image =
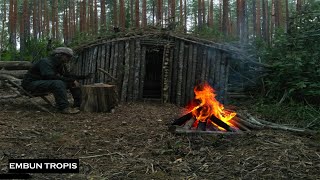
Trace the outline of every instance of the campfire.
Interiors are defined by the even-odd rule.
[[[286,126],[274,123],[253,117],[251,114],[244,110],[237,110],[237,112],[232,111],[225,108],[220,102],[216,100],[216,96],[215,91],[208,83],[204,83],[199,85],[194,88],[195,97],[191,103],[186,107],[186,110],[180,118],[174,120],[169,128],[169,131],[176,134],[200,133],[225,134],[238,134],[243,132],[247,132],[253,130],[270,128],[268,129],[277,129],[296,132],[303,133],[314,134],[315,132],[310,130]]]
[[[240,119],[236,117],[237,113],[231,110],[225,109],[224,105],[219,102],[216,98],[215,90],[206,82],[195,87],[194,89],[195,99],[185,108],[187,109],[183,116],[179,118],[174,120],[170,129],[172,131],[178,132],[179,131],[191,132],[196,131],[212,131],[216,133],[235,132],[235,133],[243,130],[247,131],[250,130],[236,119]]]

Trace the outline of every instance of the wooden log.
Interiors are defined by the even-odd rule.
[[[184,122],[183,128],[188,129],[188,130],[192,128],[192,126],[196,120],[193,116],[192,118],[185,123]]]
[[[90,84],[91,82],[91,84],[94,83],[98,82],[97,79],[97,75],[96,77],[97,73],[96,74],[97,70],[97,64],[98,58],[99,46],[96,46],[94,49],[92,62],[90,71],[88,72],[91,73],[95,73],[94,76],[94,78],[91,78]]]
[[[127,101],[132,101],[133,99],[133,95],[134,81],[135,79],[134,78],[135,72],[134,74],[135,69],[134,60],[135,52],[134,54],[135,50],[135,41],[133,40],[131,41],[130,42],[130,46],[129,50],[130,48],[129,57],[130,57],[129,60],[129,75],[128,88]]]
[[[210,117],[210,120],[215,124],[222,128],[223,128],[227,131],[231,132],[234,131],[229,125],[224,122],[213,115]]]
[[[187,101],[186,95],[186,91],[189,91],[186,88],[186,84],[188,80],[187,77],[188,60],[188,47],[189,49],[188,45],[184,45],[183,63],[182,70],[182,76],[181,93],[181,105],[184,106],[186,105]]]
[[[173,87],[172,82],[173,66],[174,48],[173,50],[172,46],[169,46],[170,50],[169,61],[169,73],[168,86],[169,98],[168,96],[169,102],[174,103],[171,101],[172,97],[172,85]]]
[[[83,50],[81,54],[83,54],[81,56],[79,68],[80,70],[80,75],[85,75],[84,72],[84,67],[86,55],[86,50]],[[81,80],[80,83],[83,85],[85,82],[85,80]]]
[[[216,131],[209,131],[193,130],[188,130],[182,127],[178,126],[170,126],[169,128],[169,132],[173,133],[174,134],[195,134],[195,135],[199,134],[203,134],[218,135],[234,135],[245,134],[241,131],[232,132]]]
[[[4,69],[3,68],[7,70],[28,70],[31,66],[32,68],[32,63],[28,61],[0,61],[0,69]]]
[[[176,100],[177,104],[181,106],[182,105],[181,98],[182,92],[181,94],[182,90],[182,82],[183,78],[182,80],[183,74],[183,63],[184,47],[184,41],[181,41],[180,43],[180,47],[178,59],[178,65],[177,74],[178,72],[177,77],[178,77],[177,80],[177,98]]]
[[[180,51],[179,44],[180,44],[179,41],[177,41],[175,42],[174,51],[174,57],[172,69],[172,86],[171,91],[172,89],[171,93],[172,97],[171,95],[171,102],[178,104],[177,99],[177,81],[178,77],[177,79],[178,72],[177,74],[178,65],[179,49]]]
[[[140,74],[141,54],[141,48],[140,41],[138,38],[135,43],[135,48],[134,55],[135,53],[134,64],[134,76],[133,93],[133,100],[137,101],[136,100],[139,98],[139,94],[140,86],[139,88],[140,82],[141,77],[139,76]]]
[[[110,58],[111,54],[111,47],[110,43],[107,43],[106,48],[106,58],[105,65],[104,69],[110,74],[110,63],[111,59],[110,61],[111,57]],[[106,79],[106,76],[105,77]]]
[[[205,75],[204,80],[205,78],[205,81],[209,82],[209,76],[210,68],[210,64],[211,52],[209,48],[207,48],[206,51],[206,58],[205,56],[206,60]]]
[[[143,97],[143,93],[144,81],[146,69],[145,70],[146,64],[146,46],[142,46],[141,55],[141,59],[140,74],[141,80],[140,78],[140,83],[139,88],[140,86],[139,94],[139,98],[142,99]]]
[[[201,81],[202,64],[203,60],[203,53],[204,51],[203,46],[196,45],[198,46],[198,54],[196,58],[196,68],[195,81],[195,85],[199,84]]]
[[[196,84],[196,68],[197,62],[198,48],[196,44],[194,44],[193,47],[193,54],[192,65],[192,69],[191,74],[192,72],[191,79],[191,99],[195,98],[194,97],[194,94],[193,90]]]
[[[162,103],[167,103],[169,100],[169,86],[168,82],[169,82],[169,50],[169,45],[165,45],[164,48],[163,56],[162,71]]]
[[[109,73],[113,76],[114,76],[113,72],[114,74],[114,62],[115,56],[114,58],[115,48],[115,42],[113,42],[111,43],[111,47],[110,52],[111,50],[110,59],[110,66]]]
[[[106,45],[102,45],[101,52],[101,59],[100,66],[96,66],[98,67],[102,67],[100,68],[105,69],[106,57]],[[106,83],[105,74],[101,74],[100,77],[100,82],[105,83]]]
[[[7,74],[13,76],[17,78],[22,79],[24,76],[28,71],[29,70],[0,70],[0,74]]]
[[[130,62],[129,64],[130,58],[130,52],[129,45],[130,45],[129,41],[126,41],[125,44],[125,52],[124,69],[124,74],[122,86],[121,99],[121,101],[125,102],[126,100],[127,102],[128,86],[129,74]]]
[[[122,87],[124,75],[124,59],[125,47],[124,47],[125,45],[123,41],[122,41],[120,42],[119,43],[119,49],[118,47],[119,53],[118,61],[117,72],[117,80],[118,78],[117,84],[118,90],[119,99],[121,99],[122,91]]]
[[[172,125],[176,125],[180,126],[182,125],[192,118],[193,116],[192,112],[190,112],[186,114],[177,119],[176,119],[170,124]]]
[[[98,47],[97,59],[96,68],[101,67],[102,67],[101,63],[102,59],[102,51],[103,47],[104,46],[100,45]],[[103,83],[102,78],[103,74],[99,73],[96,73],[96,82],[99,83]]]
[[[228,91],[229,79],[229,72],[230,64],[228,56],[227,56],[225,64],[225,80],[224,85],[225,83],[224,88],[224,103],[227,104],[228,104],[228,97],[229,99],[228,95]]]
[[[217,51],[211,50],[210,51],[210,62],[209,69],[210,67],[209,74],[209,84],[213,87],[214,87],[215,79],[215,60],[216,62],[215,54],[216,56],[215,52]]]
[[[202,82],[206,81],[205,77],[207,66],[207,51],[208,51],[206,47],[203,47],[202,60],[202,67],[200,71],[201,72],[200,77],[201,75],[201,82]]]
[[[100,84],[86,85],[85,85],[81,87],[82,95],[82,103],[80,108],[82,111],[89,112],[111,112],[111,110],[115,108],[118,104],[118,98],[116,86],[114,85],[105,84],[99,83]]]
[[[215,58],[216,56],[215,67],[215,73],[214,78],[215,76],[214,85],[214,89],[217,91],[215,92],[219,92],[220,90],[220,68],[221,64],[220,66],[221,58],[221,52],[218,50],[215,55],[216,55]],[[218,100],[218,97],[217,98]]]
[[[237,120],[233,119],[229,121],[231,123],[238,128],[243,131],[251,131],[248,127],[238,122]]]
[[[114,58],[113,62],[114,60],[113,66],[113,70],[112,75],[117,78],[118,61],[119,55],[119,42],[116,42],[114,45]]]
[[[226,53],[224,52],[222,52],[220,67],[220,79],[219,81],[220,87],[218,99],[219,99],[221,103],[225,104],[224,93],[225,95],[224,89],[225,91],[225,83],[226,73],[225,75],[226,67]]]
[[[188,52],[189,52],[188,56],[187,60],[188,58],[187,65],[187,74],[186,79],[187,77],[186,86],[186,103],[187,103],[192,100],[191,95],[192,93],[193,95],[193,84],[191,87],[192,79],[191,81],[192,77],[192,68],[193,70],[192,62],[193,48],[193,44],[189,44],[189,48]]]

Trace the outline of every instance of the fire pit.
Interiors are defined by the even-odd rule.
[[[235,112],[231,110],[225,109],[224,105],[217,101],[215,91],[209,84],[205,82],[196,86],[194,89],[195,97],[193,101],[186,107],[187,111],[183,113],[184,115],[174,120],[169,128],[169,131],[176,134],[187,133],[187,134],[191,133],[202,134],[200,133],[223,134],[237,134],[250,131],[254,129],[270,128],[286,130],[300,132],[306,132],[306,129],[302,129],[284,126],[255,118],[247,112],[242,110],[242,111]]]

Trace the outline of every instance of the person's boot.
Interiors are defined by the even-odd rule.
[[[66,108],[62,110],[61,109],[61,113],[66,114],[76,114],[80,112],[80,110],[78,109],[67,107],[69,108]]]

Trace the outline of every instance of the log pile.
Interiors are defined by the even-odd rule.
[[[174,120],[169,127],[169,132],[176,134],[214,134],[218,135],[221,134],[227,135],[234,134],[241,134],[249,132],[253,130],[270,129],[275,129],[288,131],[305,134],[312,134],[317,133],[307,129],[291,127],[279,124],[274,123],[256,118],[246,111],[238,111],[235,117],[229,121],[234,127],[229,126],[222,121],[215,117],[211,117],[210,119],[214,125],[221,127],[218,129],[212,126],[207,122],[206,123],[200,122],[195,127],[195,119],[191,113],[186,114],[179,118]]]
[[[16,78],[22,79],[25,74],[26,74],[28,69],[32,66],[32,63],[27,61],[0,61],[0,74],[3,74],[10,75]]]

